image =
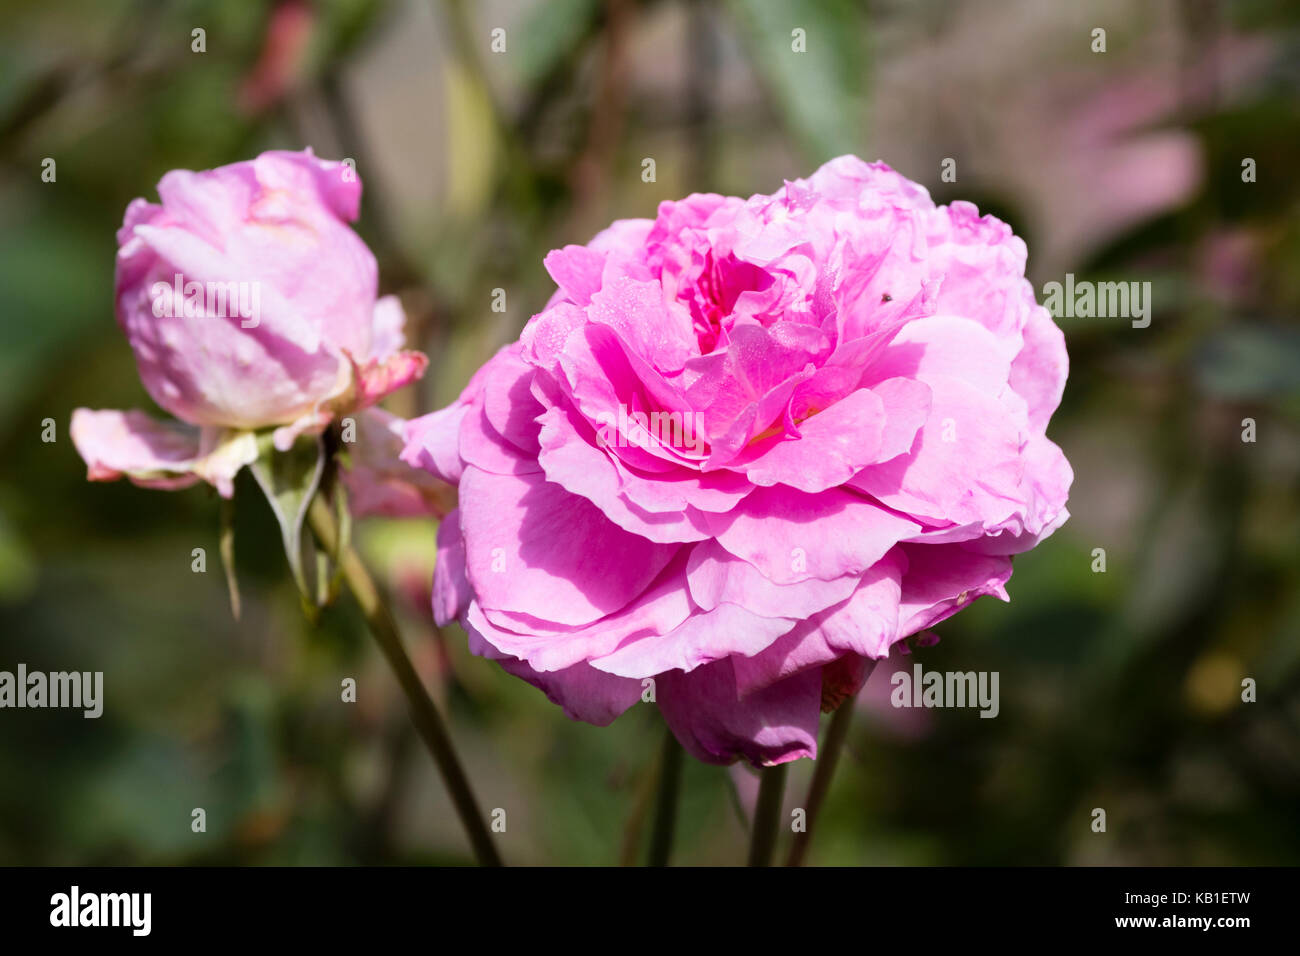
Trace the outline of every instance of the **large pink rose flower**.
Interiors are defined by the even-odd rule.
[[[894,643],[955,613],[982,594],[1005,598],[1013,554],[1031,547],[1063,522],[1071,468],[1044,432],[1067,378],[1063,337],[1024,279],[1026,246],[1006,225],[963,202],[936,208],[925,190],[882,165],[843,156],[767,197],[694,196],[661,205],[657,219],[618,221],[586,246],[553,251],[545,262],[559,289],[545,310],[478,372],[455,404],[410,424],[405,457],[459,487],[459,508],[442,523],[434,602],[438,620],[460,619],[475,651],[541,688],[572,717],[606,724],[652,689],[665,718],[689,752],[711,763],[743,757],[764,766],[815,754],[819,713],[858,690],[870,660],[885,657]]]
[[[340,414],[366,407],[420,375],[428,362],[422,354],[402,350],[404,315],[396,297],[378,298],[375,257],[348,224],[358,216],[362,184],[351,166],[319,159],[306,152],[267,152],[252,160],[201,172],[172,170],[158,184],[161,205],[138,199],[129,204],[118,237],[115,298],[117,320],[132,347],[143,384],[154,401],[179,421],[161,422],[142,412],[76,410],[70,432],[94,480],[110,480],[125,475],[143,486],[174,488],[205,479],[229,496],[233,474],[257,456],[253,431],[273,427],[276,447],[287,448],[300,433],[318,431]]]

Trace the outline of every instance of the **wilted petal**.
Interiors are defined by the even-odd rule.
[[[111,481],[125,477],[141,487],[172,490],[188,487],[200,479],[209,482],[226,498],[233,496],[233,477],[244,466],[257,458],[256,442],[250,433],[224,433],[217,429],[200,429],[172,421],[159,421],[141,411],[90,410],[82,408],[74,411],[69,431],[75,447],[87,464],[89,481]]]

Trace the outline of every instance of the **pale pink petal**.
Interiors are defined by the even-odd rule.
[[[70,428],[71,439],[87,466],[89,481],[113,481],[124,477],[141,486],[171,490],[190,486],[199,479],[191,472],[200,449],[200,429],[172,421],[159,421],[140,411],[93,410],[78,407],[73,413]]]
[[[212,484],[224,498],[234,494],[233,481],[238,471],[257,457],[257,442],[251,433],[235,433],[213,428],[197,428],[172,421],[160,421],[139,410],[127,411],[76,409],[73,414],[70,431],[74,445],[87,464],[89,481],[111,481],[124,477],[143,487],[170,490],[188,487],[200,479]]]
[[[400,299],[393,295],[379,297],[375,304],[372,317],[371,350],[369,358],[382,360],[401,350],[405,342],[404,329],[406,318]]]

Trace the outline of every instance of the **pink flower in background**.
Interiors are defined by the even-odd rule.
[[[440,526],[433,606],[438,620],[460,619],[475,651],[539,687],[573,717],[606,724],[641,697],[652,677],[656,702],[682,744],[703,761],[772,764],[815,754],[819,713],[859,689],[870,659],[885,658],[896,641],[945,619],[984,593],[1005,599],[1013,553],[1027,550],[1065,521],[1070,466],[1044,431],[1062,393],[1068,365],[1062,336],[1024,278],[1026,247],[1006,225],[965,203],[936,208],[923,188],[885,167],[844,156],[767,197],[694,196],[661,205],[657,219],[618,221],[589,244],[552,251],[545,263],[559,288],[545,310],[476,374],[455,404],[409,424],[406,460],[459,487],[459,507]]]
[[[400,460],[407,421],[380,408],[369,408],[354,418],[356,429],[355,442],[344,445],[348,459],[339,474],[347,489],[349,508],[354,517],[380,516],[398,518],[426,516],[442,517],[455,507],[455,493],[451,486],[428,472],[410,467]]]
[[[139,198],[129,205],[118,238],[115,314],[134,352],[142,382],[152,398],[180,422],[160,422],[140,412],[76,410],[70,431],[94,481],[127,477],[145,486],[175,488],[206,479],[229,497],[233,475],[257,455],[252,431],[273,427],[276,447],[287,448],[300,433],[319,431],[340,414],[363,408],[422,375],[428,360],[418,352],[402,351],[404,315],[396,297],[377,298],[377,267],[373,255],[348,224],[357,218],[362,184],[350,166],[318,159],[310,152],[266,152],[255,159],[203,172],[171,171],[158,184],[161,206]]]

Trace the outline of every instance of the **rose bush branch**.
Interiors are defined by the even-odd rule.
[[[786,865],[798,867],[802,864],[812,837],[813,828],[833,778],[851,724],[855,698],[850,697],[833,712],[815,766],[814,772],[803,806],[806,814],[805,829],[794,834]]]
[[[502,864],[469,783],[440,715],[405,650],[393,618],[376,585],[354,548],[340,541],[337,525],[330,507],[321,496],[316,496],[310,506],[307,520],[325,552],[336,555],[344,578],[362,611],[371,632],[392,669],[407,700],[413,722],[439,769],[460,820],[468,835],[476,858],[481,865],[498,867]]]
[[[278,521],[289,565],[309,618],[333,596],[332,562],[338,562],[410,704],[415,724],[438,764],[480,863],[500,863],[438,712],[416,674],[378,589],[348,541],[351,515],[442,516],[450,507],[450,487],[399,462],[406,423],[373,405],[423,375],[428,358],[403,347],[405,316],[399,299],[379,296],[375,256],[349,225],[360,214],[361,182],[353,164],[322,160],[306,151],[265,153],[252,160],[201,172],[173,169],[158,183],[159,204],[136,198],[128,207],[119,233],[113,304],[146,391],[173,418],[162,421],[142,411],[76,409],[70,435],[94,482],[126,478],[143,487],[172,491],[206,481],[224,498],[220,549],[237,617],[232,509],[237,472],[249,467]],[[308,520],[322,546],[314,553],[303,525]]]
[[[751,838],[748,865],[752,867],[769,867],[775,850],[780,826],[783,796],[789,764],[783,763],[763,768],[760,772],[760,785],[751,826]]]
[[[648,862],[648,866],[666,866],[670,860],[680,794],[684,752],[671,730],[665,730],[664,740],[660,756],[654,821]]]

